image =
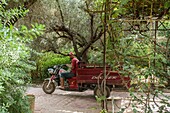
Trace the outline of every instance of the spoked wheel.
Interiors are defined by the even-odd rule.
[[[47,80],[43,82],[43,86],[42,87],[43,91],[47,94],[51,94],[55,91],[56,87],[54,83],[52,82],[49,83],[49,80]]]
[[[103,96],[104,94],[103,90],[101,90],[103,89],[97,86],[94,88],[94,96],[97,96],[99,98]],[[110,90],[108,86],[106,86],[105,89],[106,94],[106,98],[108,98],[110,95]]]

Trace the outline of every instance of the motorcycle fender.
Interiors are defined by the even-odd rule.
[[[50,78],[46,78],[46,79],[43,80],[45,81],[50,81]],[[53,83],[55,83],[55,80],[52,80]]]
[[[51,78],[48,78],[44,79],[44,81],[49,81],[50,79]]]
[[[50,81],[51,79],[50,78],[46,78],[46,79],[43,80],[45,81]],[[51,81],[56,85],[57,85],[56,81],[54,80]]]

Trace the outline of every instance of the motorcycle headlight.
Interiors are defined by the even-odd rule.
[[[50,68],[49,67],[48,71],[51,75],[52,74],[54,73],[54,69]]]
[[[59,66],[56,65],[52,68],[57,68]]]

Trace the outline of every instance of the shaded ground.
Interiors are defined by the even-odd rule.
[[[97,102],[93,95],[93,91],[92,90],[88,90],[84,92],[69,91],[65,91],[57,89],[55,91],[53,94],[45,94],[42,89],[41,87],[29,87],[27,90],[27,94],[31,94],[35,95],[35,108],[34,113],[99,113],[101,108],[100,105],[101,104]],[[117,98],[124,98],[122,101],[121,106],[125,108],[125,107],[129,106],[124,112],[122,113],[133,113],[132,106],[130,106],[129,105],[129,100],[125,98],[129,97],[129,93],[124,91],[117,91],[115,90],[111,92],[112,97]],[[137,108],[140,113],[144,113],[144,106],[138,105],[136,102],[136,105],[140,108]],[[112,102],[110,101],[108,101],[108,108],[110,113],[112,112]],[[153,113],[157,113],[158,108],[151,102],[150,105],[153,106]],[[167,96],[170,96],[170,92],[166,93]],[[170,112],[170,108],[168,111],[168,113]],[[169,101],[170,103],[170,100]]]
[[[54,93],[49,95],[44,93],[41,88],[35,87],[29,87],[27,91],[28,94],[32,94],[35,95],[35,113],[99,113],[100,111],[100,103],[97,103],[93,95],[93,91],[92,90],[88,90],[84,92],[67,91],[63,91],[58,89],[56,89]]]

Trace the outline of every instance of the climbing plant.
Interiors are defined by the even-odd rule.
[[[168,108],[169,104],[168,101],[170,97],[169,97],[162,91],[162,87],[166,87],[164,83],[168,81],[169,75],[169,41],[169,31],[168,27],[165,27],[168,22],[161,21],[160,19],[168,19],[168,16],[170,8],[169,1],[165,0],[157,1],[151,1],[141,0],[143,1],[135,0],[102,0],[92,1],[86,0],[90,3],[97,9],[90,11],[101,14],[101,18],[106,28],[102,28],[107,30],[107,43],[106,41],[107,47],[106,54],[108,62],[110,62],[114,70],[118,70],[122,76],[131,76],[131,84],[135,84],[136,87],[130,86],[132,87],[128,89],[132,100],[131,106],[134,113],[140,112],[141,109],[144,113],[150,112],[155,112],[154,109],[155,107],[157,112],[169,112]],[[159,31],[160,27],[161,25],[163,31]],[[123,108],[121,112],[127,110]],[[159,35],[159,33],[162,34],[164,35]],[[139,105],[141,105],[139,109]],[[150,101],[153,100],[153,102]]]

